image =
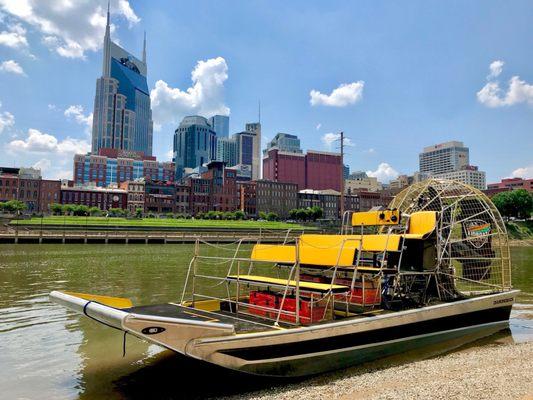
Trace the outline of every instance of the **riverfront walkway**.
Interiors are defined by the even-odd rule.
[[[286,240],[300,235],[304,231],[282,231],[244,230],[186,230],[174,232],[170,231],[148,230],[137,231],[125,230],[110,230],[106,231],[96,230],[51,230],[23,229],[11,230],[0,232],[0,243],[127,243],[154,243],[173,244],[194,243],[197,239],[214,243],[231,243],[242,239],[243,243],[258,243],[281,243]]]

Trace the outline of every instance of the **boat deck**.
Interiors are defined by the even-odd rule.
[[[183,306],[173,303],[166,303],[156,305],[136,306],[122,310],[124,311],[142,315],[160,316],[164,317],[207,322],[211,322],[229,324],[234,326],[236,333],[247,333],[273,330],[278,328],[274,327],[272,322],[244,313],[239,313],[238,317],[233,313],[222,310],[214,312],[206,311]],[[284,326],[280,322],[280,326]]]

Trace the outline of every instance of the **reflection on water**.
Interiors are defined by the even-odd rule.
[[[131,337],[127,337],[126,356],[122,357],[122,333],[95,323],[48,301],[48,293],[52,290],[69,290],[129,297],[136,304],[175,301],[181,292],[188,262],[192,254],[192,245],[0,245],[0,380],[0,387],[4,398],[144,398],[158,397],[169,398],[196,398],[246,392],[275,385],[286,384],[287,380],[248,377],[189,359]],[[476,345],[532,340],[533,334],[533,248],[512,248],[514,286],[523,290],[511,316],[510,329],[476,342]],[[464,343],[454,342],[437,348],[385,360],[383,364],[427,357],[459,346]]]

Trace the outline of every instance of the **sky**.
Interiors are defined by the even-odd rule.
[[[342,130],[347,138],[345,161],[353,171],[363,170],[385,182],[401,174],[411,174],[418,169],[418,153],[426,146],[450,140],[462,140],[470,149],[470,163],[487,172],[488,183],[512,176],[533,178],[533,3],[529,1],[288,1],[266,0],[229,1],[111,0],[112,39],[140,58],[144,31],[147,36],[148,81],[151,92],[154,126],[154,153],[162,162],[170,159],[173,132],[184,115],[221,113],[230,115],[230,133],[244,130],[245,123],[257,121],[260,101],[263,145],[279,131],[299,135],[303,149],[338,151],[337,135]],[[90,133],[96,80],[101,74],[107,0],[0,0],[0,166],[39,166],[46,178],[72,178],[72,154],[90,151]]]

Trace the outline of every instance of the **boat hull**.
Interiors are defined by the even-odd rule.
[[[302,376],[316,374],[350,366],[440,343],[454,341],[461,344],[492,334],[507,327],[511,309],[518,291],[510,291],[471,299],[362,319],[267,333],[239,335],[222,339],[214,338],[202,339],[190,343],[187,349],[188,355],[226,367],[247,373],[272,376]]]
[[[356,317],[316,325],[283,329],[263,326],[263,331],[252,330],[242,334],[242,320],[240,332],[217,312],[201,311],[176,304],[157,306],[141,307],[124,308],[120,309],[103,303],[101,298],[93,300],[89,297],[53,291],[50,296],[52,300],[108,326],[119,329],[187,356],[223,367],[251,374],[285,377],[293,377],[311,375],[352,366],[392,355],[430,346],[453,342],[458,345],[492,334],[507,327],[511,308],[519,291],[515,290],[480,296],[464,300],[374,316]],[[114,304],[121,299],[108,298],[109,304]],[[179,315],[169,316],[168,308]]]

